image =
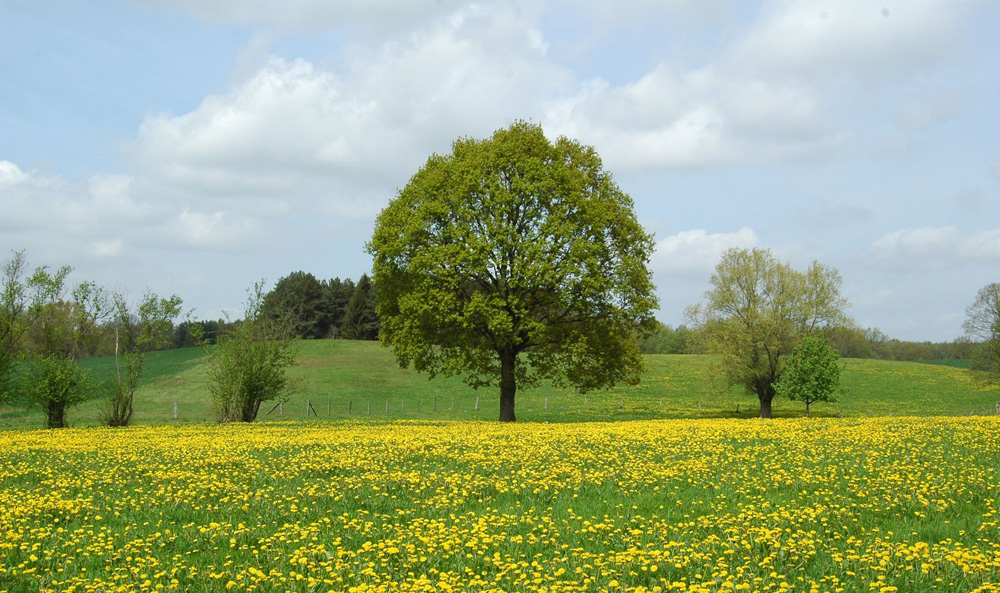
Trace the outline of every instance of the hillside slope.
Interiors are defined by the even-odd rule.
[[[457,378],[429,380],[426,375],[398,368],[390,352],[376,343],[333,340],[299,342],[299,366],[293,369],[299,389],[288,401],[268,415],[274,404],[264,404],[260,415],[262,420],[303,419],[310,403],[320,419],[353,417],[379,420],[405,418],[494,420],[498,415],[498,393],[496,389],[471,390]],[[721,390],[713,379],[713,357],[697,355],[648,355],[645,359],[647,368],[641,384],[584,395],[551,386],[518,390],[517,413],[519,421],[567,421],[672,418],[751,417],[758,415],[757,400],[737,390]],[[813,415],[827,416],[900,415],[966,415],[991,410],[1000,399],[1000,390],[977,385],[965,370],[948,366],[887,361],[846,359],[843,377],[844,393],[836,403],[813,404]],[[135,423],[173,423],[173,407],[177,404],[178,422],[210,422],[214,420],[205,381],[204,354],[198,349],[155,352],[149,357],[143,383],[136,398]],[[40,427],[42,414],[5,406],[0,409],[0,427]],[[91,401],[69,412],[72,425],[97,424],[101,402]],[[773,408],[776,416],[802,416],[805,408],[801,403],[777,399]],[[107,377],[114,359],[97,359],[85,362],[97,378]]]

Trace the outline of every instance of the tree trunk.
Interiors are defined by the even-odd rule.
[[[500,353],[501,368],[500,389],[500,422],[516,422],[515,411],[516,380],[515,376],[516,354],[508,352]]]
[[[772,397],[760,396],[760,417],[766,419],[772,418]]]
[[[58,400],[52,399],[47,404],[47,428],[65,428],[65,405]]]
[[[776,393],[774,387],[774,382],[767,378],[760,378],[753,385],[759,399],[760,405],[760,417],[767,419],[772,418],[772,401]]]

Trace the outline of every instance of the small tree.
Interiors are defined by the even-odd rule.
[[[972,369],[983,373],[990,380],[1000,380],[1000,283],[991,283],[978,291],[975,301],[966,309],[966,318],[963,327],[969,339],[980,344],[972,359]]]
[[[167,346],[171,340],[172,320],[180,314],[181,299],[175,295],[165,299],[147,291],[140,303],[132,307],[123,293],[116,293],[112,300],[112,313],[114,317],[115,355],[115,367],[112,373],[109,396],[101,416],[104,423],[110,426],[129,426],[133,413],[134,397],[143,368],[146,356],[149,351]]]
[[[286,396],[293,388],[286,371],[297,363],[293,348],[294,334],[283,320],[263,314],[263,282],[258,282],[250,289],[244,318],[227,334],[220,336],[216,348],[208,350],[210,357],[208,366],[209,388],[220,422],[251,422],[255,420],[263,402]]]
[[[784,367],[784,374],[776,386],[776,395],[788,397],[791,401],[804,401],[806,408],[806,416],[809,416],[811,403],[820,402],[834,402],[839,389],[841,367],[839,363],[840,357],[827,338],[818,332],[805,338],[799,345],[794,348]]]

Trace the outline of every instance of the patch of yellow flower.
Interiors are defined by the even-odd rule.
[[[236,426],[174,426],[0,433],[0,591],[323,591],[368,592],[535,591],[539,592],[784,591],[789,592],[1000,591],[1000,418],[916,418],[674,421],[510,426],[483,423],[267,424]]]

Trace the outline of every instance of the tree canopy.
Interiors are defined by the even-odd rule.
[[[263,314],[274,319],[283,319],[290,324],[291,331],[297,336],[305,339],[326,337],[329,333],[329,320],[324,310],[323,285],[313,274],[301,271],[296,271],[280,279],[275,286],[265,297],[263,303]]]
[[[515,390],[546,378],[584,391],[611,386],[619,381],[637,382],[642,365],[633,334],[641,325],[652,323],[651,313],[657,303],[647,266],[654,243],[635,218],[632,199],[618,188],[594,149],[563,137],[551,143],[538,125],[520,121],[484,140],[459,138],[448,155],[432,155],[378,218],[368,252],[372,255],[382,342],[391,347],[399,363],[431,374],[460,375],[473,387],[500,385],[500,421],[515,421]]]
[[[787,263],[778,261],[769,250],[733,248],[724,253],[710,281],[711,285],[703,303],[689,309],[688,316],[703,329],[708,351],[719,354],[725,381],[732,386],[741,386],[759,398],[762,417],[769,418],[776,385],[781,378],[784,356],[788,355],[804,336],[822,328],[848,323],[845,313],[847,303],[840,293],[841,278],[837,269],[813,262],[805,273],[797,272]]]
[[[809,416],[811,404],[817,402],[835,402],[840,385],[841,367],[839,363],[840,356],[823,333],[817,331],[814,335],[805,337],[799,345],[794,348],[785,365],[785,372],[776,387],[776,393],[793,401],[802,401],[806,408],[806,416]]]

